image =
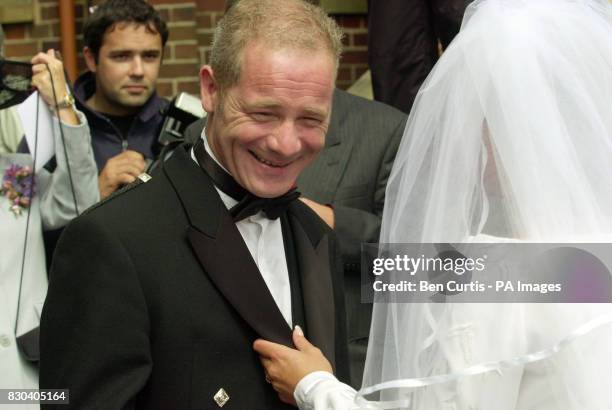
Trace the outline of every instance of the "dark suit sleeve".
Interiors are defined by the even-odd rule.
[[[50,278],[50,284],[42,315],[40,342],[41,351],[40,374],[40,388],[45,389],[69,389],[70,406],[41,405],[43,409],[90,409],[94,408],[109,409],[134,408],[136,395],[145,385],[152,368],[149,341],[149,323],[145,299],[130,256],[118,237],[105,226],[86,215],[70,224],[61,239],[56,252]]]
[[[342,258],[340,252],[339,242],[334,234],[330,232],[330,253],[331,257],[330,266],[332,274],[332,280],[334,291],[335,304],[336,310],[335,315],[336,319],[335,356],[336,366],[334,370],[337,378],[344,383],[350,383],[351,379],[350,365],[348,349],[348,341],[346,317],[344,290],[344,280]]]
[[[383,212],[386,186],[404,129],[405,123],[405,117],[400,117],[403,121],[399,121],[393,132],[381,161],[376,178],[374,196],[371,211],[345,206],[334,203],[335,231],[341,245],[341,250],[346,270],[350,271],[357,269],[360,263],[361,243],[373,243],[378,242],[380,233],[382,213]]]

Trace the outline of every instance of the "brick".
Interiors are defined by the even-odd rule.
[[[174,96],[175,95],[174,90],[173,83],[169,81],[158,81],[156,87],[158,95],[169,98]]]
[[[192,77],[198,74],[198,68],[196,63],[176,63],[166,62],[162,64],[160,71],[160,76],[165,78],[186,77]]]
[[[41,16],[42,20],[54,20],[59,18],[58,9],[58,7],[54,5],[50,6],[45,6],[41,7]]]
[[[225,0],[197,0],[197,7],[199,10],[206,11],[215,11],[224,12],[225,8]]]
[[[198,32],[197,35],[197,43],[202,46],[210,46],[212,45],[213,37],[213,33],[211,32]]]
[[[367,51],[348,51],[342,54],[341,63],[346,64],[362,63],[367,63],[368,59],[368,55]]]
[[[174,26],[169,28],[169,41],[186,40],[196,40],[195,26]]]
[[[28,33],[30,38],[44,38],[49,37],[52,33],[51,24],[39,24],[37,25],[30,25],[28,28]]]
[[[355,16],[340,16],[337,20],[339,25],[342,27],[351,28],[357,28],[362,27],[362,23],[363,17]]]
[[[192,94],[196,96],[199,96],[200,92],[200,86],[199,82],[196,77],[196,79],[188,81],[178,81],[177,84],[177,94],[181,92],[186,92]]]
[[[200,46],[198,50],[199,52],[199,60],[200,66],[203,65],[207,64],[206,55],[207,48],[201,47]]]
[[[18,57],[27,57],[29,61],[29,59],[39,52],[38,42],[34,41],[31,41],[23,43],[8,43],[4,45],[4,51],[7,57],[13,58]]]
[[[354,33],[352,37],[354,46],[366,46],[367,48],[368,42],[368,37],[367,33]]]
[[[25,39],[26,37],[26,24],[8,24],[3,26],[5,37],[6,40]]]
[[[198,58],[198,48],[197,44],[178,44],[174,46],[174,58],[177,59],[194,59],[194,60]]]
[[[212,28],[212,18],[211,14],[207,13],[197,13],[196,18],[196,24],[197,28]]]
[[[337,80],[338,81],[344,81],[351,80],[352,76],[350,68],[346,67],[340,67],[338,71]]]
[[[163,59],[166,60],[170,60],[174,59],[173,47],[169,44],[167,44],[164,46],[163,53]]]
[[[216,27],[218,21],[220,21],[223,16],[224,13],[212,13],[211,16],[211,23],[213,27]]]
[[[46,51],[50,49],[60,50],[60,45],[59,40],[50,40],[48,41],[43,41],[42,43],[42,47],[41,51]]]
[[[190,7],[177,7],[171,9],[171,21],[191,21],[194,19],[196,10],[194,6]]]
[[[159,14],[161,19],[166,22],[170,21],[170,12],[168,9],[164,8],[165,9],[156,8]]]

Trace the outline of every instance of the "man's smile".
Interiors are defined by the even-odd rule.
[[[283,168],[288,166],[295,161],[292,161],[294,160],[283,162],[275,161],[271,161],[263,158],[254,153],[254,152],[249,150],[248,152],[259,162],[265,165],[276,168]]]

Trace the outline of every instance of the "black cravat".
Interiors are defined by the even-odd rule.
[[[195,156],[200,166],[211,178],[216,186],[239,203],[229,209],[230,213],[235,223],[239,221],[255,214],[262,210],[268,219],[276,219],[284,212],[290,203],[298,198],[301,194],[294,188],[290,189],[287,193],[279,197],[273,198],[261,198],[252,194],[237,183],[232,176],[225,171],[206,151],[203,140],[200,138],[194,147]]]

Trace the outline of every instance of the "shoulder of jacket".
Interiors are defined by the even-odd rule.
[[[147,173],[142,173],[137,177],[135,181],[122,187],[111,194],[107,197],[92,206],[83,212],[82,215],[86,215],[99,207],[134,189],[144,184],[153,178]]]

